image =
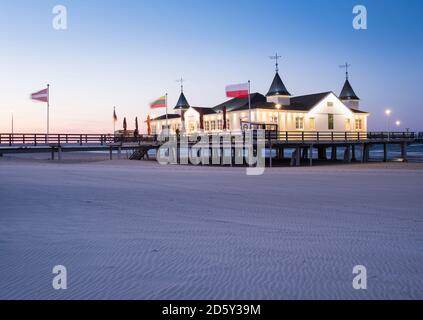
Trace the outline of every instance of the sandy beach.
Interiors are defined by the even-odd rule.
[[[160,166],[156,162],[104,161],[104,155],[92,155],[88,158],[69,154],[62,163],[47,161],[48,155],[0,157],[0,197],[1,203],[0,226],[0,299],[423,299],[423,165],[398,163],[267,169],[263,176],[247,177],[243,168]],[[52,267],[63,264],[68,269],[68,291],[55,291],[52,287]],[[365,265],[368,271],[368,291],[357,291],[352,288],[353,268],[357,265]]]

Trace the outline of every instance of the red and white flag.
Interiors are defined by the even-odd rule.
[[[49,87],[38,92],[31,94],[31,99],[34,100],[48,103],[49,101]]]
[[[244,83],[240,84],[230,85],[226,87],[226,93],[227,97],[234,98],[247,98],[249,95],[249,83]]]

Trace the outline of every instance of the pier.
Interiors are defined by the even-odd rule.
[[[401,160],[407,162],[407,146],[417,141],[417,134],[408,132],[293,132],[266,131],[262,140],[266,151],[266,165],[271,166],[281,161],[289,161],[291,166],[300,166],[306,164],[312,166],[314,161],[327,161],[360,162],[365,163],[370,160],[370,151],[373,146],[380,145],[383,149],[383,161],[388,162],[388,147],[394,145],[401,146]],[[130,159],[135,160],[148,159],[148,153],[152,150],[156,151],[170,140],[160,141],[156,135],[141,135],[134,137],[120,137],[108,134],[0,134],[0,157],[4,154],[35,153],[51,153],[51,160],[63,160],[63,153],[74,152],[108,151],[112,161],[115,152],[120,159],[122,150],[129,150],[131,154]],[[216,135],[208,135],[209,145],[209,157],[223,157],[224,152],[230,152],[231,156],[230,165],[235,165],[236,151],[242,150],[246,140],[246,132],[231,133],[227,132]],[[181,141],[187,136],[171,136],[176,144],[176,152],[178,156],[178,163],[181,163]],[[188,153],[192,152],[198,145],[199,139],[197,140],[191,136],[188,145]],[[258,144],[256,138],[252,144],[255,154]],[[337,159],[340,149],[343,155],[342,159]],[[329,149],[330,159],[327,155]],[[287,155],[287,150],[292,151]],[[255,131],[253,136],[257,138]],[[230,135],[230,139],[224,139]],[[357,156],[360,150],[360,157]]]

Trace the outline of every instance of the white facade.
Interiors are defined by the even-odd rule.
[[[346,106],[335,94],[330,93],[321,101],[308,111],[290,110],[290,105],[275,104],[275,109],[263,108],[258,107],[251,110],[251,121],[254,123],[267,124],[278,124],[278,131],[302,132],[367,132],[367,119],[370,114],[363,112],[355,111]],[[241,122],[249,122],[249,109],[246,110],[227,112],[227,131],[232,132],[237,132],[241,131]],[[224,132],[223,113],[213,113],[203,115],[204,129],[205,133]],[[200,112],[192,107],[185,112],[185,129],[186,133],[191,133],[200,132]],[[166,120],[153,120],[152,123],[154,133],[160,133],[162,129],[166,127]],[[175,132],[177,128],[182,129],[181,118],[169,120],[170,130]]]

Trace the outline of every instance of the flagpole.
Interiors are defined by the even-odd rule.
[[[167,92],[165,96],[166,112],[166,129],[167,135],[169,138],[169,131],[168,116],[168,94]]]
[[[47,139],[49,138],[50,126],[50,118],[49,120],[50,116],[49,112],[50,104],[50,93],[49,89],[50,85],[48,83],[47,85],[47,92],[48,96],[47,101]]]
[[[248,95],[249,111],[249,128],[251,129],[252,116],[251,111],[251,82],[249,79],[248,84]]]
[[[12,134],[12,138],[13,140],[14,132],[14,112],[12,109],[11,114],[11,124]]]
[[[116,107],[114,107],[113,120],[113,136],[115,135],[116,129],[115,131],[116,121],[116,117],[115,119],[116,111]]]

